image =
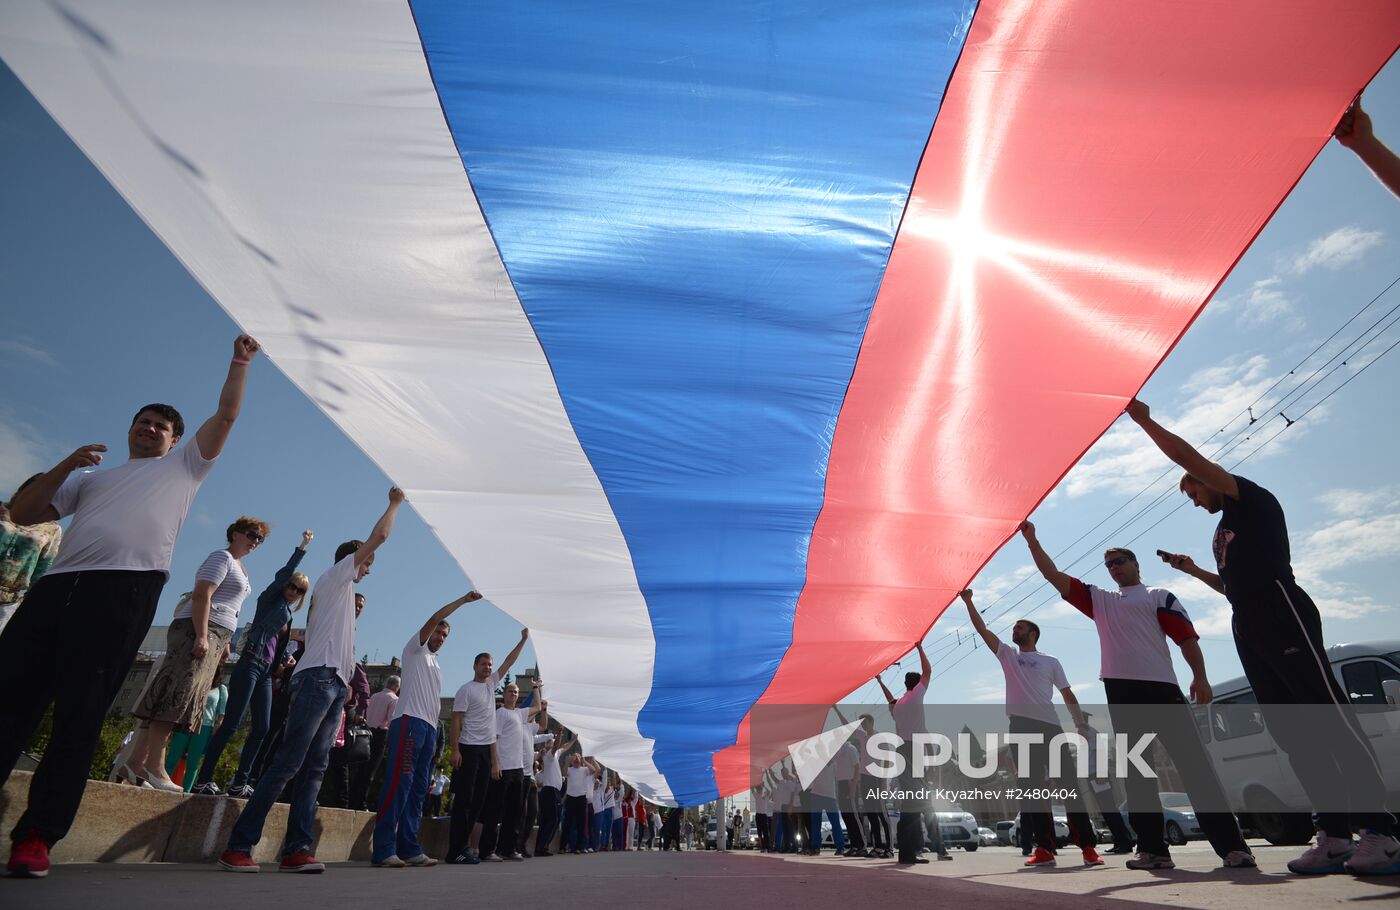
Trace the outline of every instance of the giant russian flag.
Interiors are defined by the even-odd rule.
[[[1378,0],[982,0],[594,2],[587,0],[300,0],[296,2],[9,0],[0,9],[0,55],[220,305],[262,342],[273,361],[394,479],[477,586],[531,630],[556,715],[581,735],[586,748],[654,799],[687,805],[749,786],[749,714],[756,704],[833,703],[905,652],[1117,414],[1168,352],[1326,140],[1348,102],[1397,49],[1400,4]]]

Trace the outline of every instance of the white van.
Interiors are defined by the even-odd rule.
[[[1241,823],[1275,845],[1305,844],[1314,836],[1309,801],[1284,754],[1278,747],[1264,725],[1260,708],[1246,678],[1240,677],[1213,686],[1214,699],[1208,707],[1195,709],[1200,730],[1232,805],[1247,807],[1240,815]],[[1326,649],[1331,670],[1354,705],[1400,705],[1400,639],[1356,644],[1342,644]],[[1388,711],[1361,714],[1360,721],[1376,752],[1392,806],[1400,793],[1400,712]]]

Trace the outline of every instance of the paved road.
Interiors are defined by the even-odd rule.
[[[0,880],[0,907],[10,910],[59,908],[63,910],[220,910],[224,908],[423,910],[457,906],[590,910],[715,908],[725,906],[795,907],[801,910],[849,910],[853,907],[898,908],[957,905],[961,910],[999,910],[1012,901],[1026,900],[1029,910],[1143,910],[1165,906],[1223,910],[1312,910],[1346,901],[1360,908],[1400,905],[1400,876],[1369,880],[1340,876],[1309,880],[1287,875],[1282,866],[1296,849],[1255,848],[1265,867],[1260,871],[1219,869],[1215,855],[1201,844],[1173,850],[1180,868],[1168,873],[1136,873],[1122,868],[1122,857],[1114,857],[1107,868],[1091,869],[1067,865],[1056,870],[1021,870],[1019,850],[987,847],[974,854],[955,852],[955,860],[903,869],[888,861],[772,857],[753,853],[631,853],[537,859],[518,864],[388,870],[358,864],[334,864],[320,876],[278,874],[268,865],[260,875],[234,876],[210,866],[113,864],[57,866],[47,880]],[[1034,896],[1007,889],[1035,890]]]

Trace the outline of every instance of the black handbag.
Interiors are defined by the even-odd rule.
[[[371,753],[371,731],[366,725],[355,723],[348,726],[346,730],[346,736],[344,761],[347,765],[368,761]]]

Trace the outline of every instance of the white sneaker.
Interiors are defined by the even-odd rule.
[[[415,867],[431,867],[438,864],[438,860],[421,853],[417,855],[403,860],[405,865]]]
[[[1317,830],[1315,843],[1298,858],[1289,862],[1287,866],[1290,872],[1302,875],[1310,875],[1342,873],[1346,871],[1344,864],[1353,854],[1356,845],[1349,839],[1332,837],[1322,830]]]
[[[372,862],[373,866],[384,868],[402,868],[406,866],[405,861],[396,855],[392,854],[381,860]]]
[[[1175,865],[1173,860],[1168,856],[1141,851],[1136,854],[1135,858],[1124,863],[1127,869],[1139,870],[1174,869]]]
[[[1346,871],[1359,875],[1377,875],[1400,874],[1400,841],[1394,836],[1386,836],[1368,829],[1361,829],[1359,842],[1350,858],[1344,863]]]

